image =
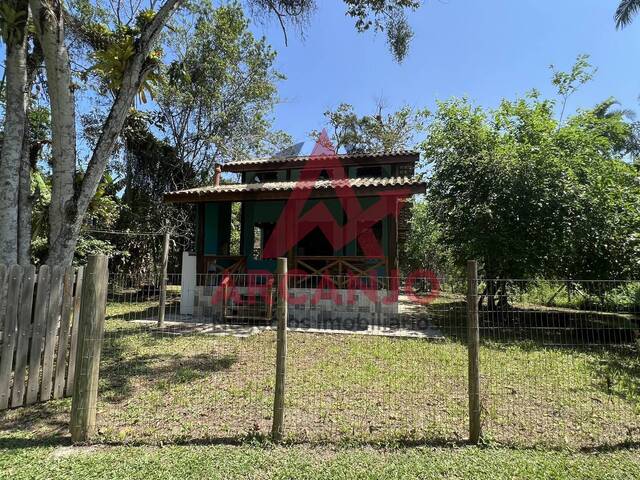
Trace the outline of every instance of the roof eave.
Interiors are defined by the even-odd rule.
[[[199,192],[197,193],[189,192],[165,194],[164,199],[164,203],[195,203],[233,201],[272,200],[287,200],[291,196],[292,190],[276,190],[274,191],[250,191],[228,192]],[[311,190],[309,198],[339,198],[337,192],[341,190],[353,189],[358,197],[373,196],[397,196],[399,191],[405,191],[411,195],[424,194],[426,191],[426,182],[420,182],[407,185],[370,186],[362,187],[347,187],[335,189],[315,189]]]

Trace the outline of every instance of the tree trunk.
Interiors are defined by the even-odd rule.
[[[31,265],[32,221],[33,196],[31,192],[31,173],[35,170],[39,156],[43,146],[42,142],[38,141],[32,142],[30,131],[31,127],[28,113],[30,108],[30,101],[27,106],[27,114],[25,118],[24,137],[23,141],[22,154],[19,176],[18,217],[18,264],[25,266]],[[43,61],[41,48],[39,42],[34,38],[34,47],[32,52],[27,55],[27,92],[31,93],[36,77],[37,71]]]
[[[122,83],[93,152],[81,185],[77,191],[74,187],[76,168],[76,142],[74,97],[68,51],[64,44],[64,20],[62,2],[53,2],[46,0],[30,0],[36,30],[44,54],[51,108],[52,154],[52,181],[51,204],[49,208],[49,249],[48,264],[71,264],[85,213],[96,191],[123,125],[145,73],[146,60],[165,23],[180,0],[167,0],[144,29],[135,43],[135,54],[131,57],[123,75]]]
[[[32,169],[31,146],[29,140],[29,122],[27,118],[25,122],[25,128],[23,146],[20,166],[19,177],[18,216],[17,255],[19,265],[27,266],[31,264],[32,217],[32,208],[33,204],[31,192],[31,173]]]
[[[49,208],[49,262],[53,264],[69,264],[72,259],[64,253],[70,248],[75,249],[75,241],[70,243],[68,236],[63,234],[69,224],[75,221],[75,196],[74,181],[76,170],[76,148],[75,105],[69,57],[64,41],[64,19],[62,2],[49,2],[45,0],[31,0],[30,4],[43,53],[46,68],[51,114],[52,156],[52,175],[51,202]]]
[[[11,36],[7,42],[6,67],[6,101],[4,135],[0,160],[0,263],[9,264],[18,263],[18,208],[19,174],[21,161],[28,100],[27,77],[27,44],[26,27],[28,12],[28,5],[26,0],[18,0],[9,4],[11,9],[22,13],[21,21],[17,21],[12,27],[8,27]]]

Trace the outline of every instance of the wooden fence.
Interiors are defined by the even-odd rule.
[[[0,264],[0,410],[72,396],[76,365],[76,353],[78,346],[78,329],[81,306],[83,275],[83,268],[41,266],[37,274],[34,266],[25,267],[17,265],[9,267]]]

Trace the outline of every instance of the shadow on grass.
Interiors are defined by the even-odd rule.
[[[640,338],[640,326],[637,319],[633,319],[628,316],[614,313],[548,308],[543,309],[512,307],[503,311],[489,311],[481,308],[479,315],[480,335],[481,339],[499,343],[527,342],[538,347],[567,347],[579,349],[592,346],[599,346],[632,344]],[[411,314],[415,318],[422,316],[435,327],[449,340],[467,343],[467,309],[466,302],[460,300],[431,304]]]
[[[597,388],[606,395],[615,396],[627,402],[636,403],[640,401],[640,329],[637,318],[627,315],[613,313],[549,308],[540,309],[512,307],[502,312],[479,311],[479,320],[481,345],[485,348],[502,350],[514,345],[525,351],[553,350],[571,353],[584,353],[590,355],[589,367],[595,378]],[[423,314],[448,340],[467,345],[467,314],[466,301],[457,301],[436,303],[424,307]]]
[[[172,384],[188,383],[205,377],[212,373],[230,369],[237,360],[237,356],[228,354],[221,356],[211,353],[200,353],[192,356],[186,351],[184,355],[166,353],[138,354],[134,351],[129,351],[124,345],[127,334],[120,330],[117,337],[111,338],[104,343],[100,371],[100,382],[101,398],[111,402],[120,402],[136,394],[135,384],[141,381],[164,382]],[[143,333],[138,328],[132,335],[139,335]]]
[[[62,400],[55,400],[44,403],[35,404],[27,407],[21,407],[17,409],[5,410],[0,415],[0,425],[3,431],[30,431],[45,430],[48,432],[68,432],[71,399],[64,399]],[[4,438],[4,433],[0,437],[0,441]],[[49,438],[58,438],[54,435]]]
[[[634,441],[625,441],[614,443],[576,448],[558,445],[523,445],[515,443],[485,443],[473,444],[466,440],[443,438],[433,438],[416,440],[411,438],[398,438],[388,441],[358,441],[354,440],[332,441],[298,441],[294,439],[288,439],[278,444],[282,448],[299,446],[350,449],[369,448],[383,450],[407,450],[425,448],[452,449],[469,448],[492,449],[504,449],[519,451],[574,452],[585,454],[604,454],[625,451],[640,450],[640,442]],[[272,449],[275,445],[267,435],[248,435],[246,436],[223,436],[176,440],[162,443],[163,447],[196,447],[219,446],[248,447]],[[73,445],[70,436],[55,435],[43,437],[32,438],[0,437],[0,450],[16,450],[32,448],[63,447]],[[98,437],[88,444],[109,447],[155,447],[161,444],[151,442],[136,441],[128,442],[102,442]]]

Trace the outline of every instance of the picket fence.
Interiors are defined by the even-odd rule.
[[[8,267],[0,264],[0,410],[72,396],[76,365],[76,356],[84,268],[41,266],[37,272],[35,265],[26,267],[15,265]]]

